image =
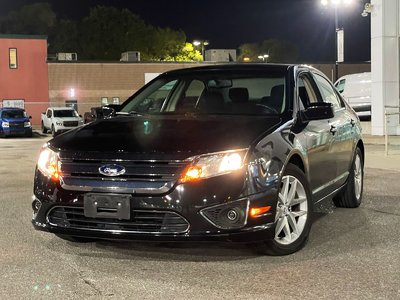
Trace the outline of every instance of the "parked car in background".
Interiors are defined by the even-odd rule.
[[[358,207],[362,201],[364,149],[359,119],[325,76],[314,68],[296,65],[236,64],[192,68],[164,73],[141,89],[122,104],[112,116],[70,131],[51,140],[42,148],[35,171],[32,222],[36,229],[51,232],[66,240],[80,242],[98,239],[123,239],[165,241],[224,241],[252,243],[262,254],[285,255],[301,249],[306,243],[313,220],[313,210],[324,202],[333,200],[340,207]]]
[[[366,72],[364,73],[358,73],[346,75],[338,79],[334,84],[336,88],[347,101],[356,112],[359,117],[363,117],[369,119],[371,118],[371,72]]]
[[[60,133],[64,132],[77,127],[83,124],[83,120],[81,116],[77,113],[75,109],[70,107],[52,107],[47,109],[47,111],[41,114],[41,128],[43,133],[48,133],[46,132],[50,130],[53,136],[55,136]]]
[[[31,116],[28,117],[24,109],[18,108],[0,108],[0,136],[6,137],[9,136],[23,136],[32,137],[32,128],[30,120]]]

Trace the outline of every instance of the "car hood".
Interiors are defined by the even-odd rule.
[[[1,121],[4,122],[20,123],[28,122],[30,120],[27,118],[0,118]]]
[[[54,120],[57,121],[78,121],[81,120],[77,117],[55,117]]]
[[[260,136],[271,131],[282,122],[279,116],[270,117],[262,116],[180,116],[151,115],[153,116],[120,116],[109,119],[104,119],[85,125],[61,135],[50,141],[51,147],[59,150],[84,152],[89,151],[112,152],[157,153],[191,153],[196,154],[246,148]]]

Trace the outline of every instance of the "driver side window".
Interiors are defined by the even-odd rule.
[[[317,85],[319,89],[324,102],[331,103],[333,108],[336,110],[342,107],[343,105],[341,101],[337,95],[332,85],[325,78],[318,74],[314,74],[315,79]]]
[[[310,106],[311,103],[315,103],[319,101],[318,100],[315,92],[312,86],[310,79],[305,75],[301,75],[298,79],[298,93],[300,109],[302,110]]]

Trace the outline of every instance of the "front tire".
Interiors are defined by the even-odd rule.
[[[312,222],[312,201],[311,194],[308,182],[302,170],[290,163],[283,174],[279,190],[275,221],[275,230],[274,239],[268,240],[256,246],[259,253],[270,255],[286,255],[291,254],[301,249],[307,242]]]
[[[45,126],[44,125],[43,120],[41,123],[41,130],[43,134],[46,134],[47,132],[47,130]]]
[[[54,124],[52,124],[51,128],[51,132],[53,137],[56,137],[57,133],[55,130]]]
[[[356,208],[361,204],[363,191],[364,173],[364,165],[363,156],[361,150],[357,147],[353,161],[351,167],[349,171],[349,175],[347,184],[343,191],[338,196],[334,198],[334,202],[337,207],[352,208]]]

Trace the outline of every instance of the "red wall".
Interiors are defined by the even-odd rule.
[[[4,100],[25,100],[25,108],[28,114],[32,116],[32,124],[39,125],[41,120],[40,113],[45,110],[49,105],[48,72],[47,61],[47,40],[44,38],[39,38],[23,36],[0,36],[0,106]],[[9,48],[17,48],[17,61],[18,65],[17,69],[9,69]]]

